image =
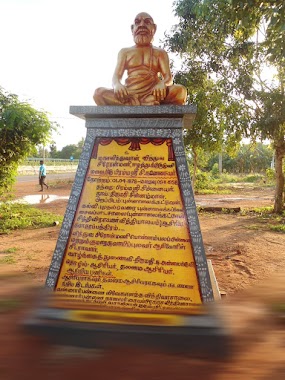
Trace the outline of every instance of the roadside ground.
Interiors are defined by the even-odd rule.
[[[132,380],[149,379],[171,379],[180,380],[196,378],[204,379],[233,380],[238,379],[279,380],[285,377],[285,323],[283,318],[285,306],[285,235],[268,230],[268,221],[257,218],[255,214],[231,213],[207,213],[201,212],[199,216],[207,258],[212,262],[220,289],[228,294],[217,305],[226,327],[231,333],[233,348],[230,358],[216,362],[212,360],[192,358],[188,355],[173,355],[147,348],[125,346],[122,341],[118,346],[103,351],[51,346],[39,337],[31,337],[23,331],[20,324],[27,310],[33,307],[37,291],[44,283],[58,236],[60,226],[36,230],[16,231],[8,235],[0,235],[0,259],[8,255],[12,259],[0,268],[0,334],[1,338],[0,353],[0,380],[67,379],[92,378]],[[230,196],[196,196],[196,204],[215,206],[249,208],[273,205],[273,197],[272,190],[237,189],[237,193]],[[50,183],[49,192],[43,194],[44,202],[40,197],[36,207],[59,214],[64,214],[72,184],[67,183]],[[32,183],[17,183],[16,196],[20,198],[30,194],[39,197],[37,182]],[[49,201],[57,196],[57,200]]]

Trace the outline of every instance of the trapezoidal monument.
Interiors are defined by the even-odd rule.
[[[46,281],[46,288],[39,306],[26,322],[28,327],[47,336],[56,342],[91,347],[106,347],[112,344],[135,343],[141,342],[178,351],[225,353],[226,337],[218,319],[211,310],[214,301],[213,288],[203,244],[183,143],[183,129],[191,128],[196,112],[196,105],[185,105],[187,91],[182,85],[173,84],[167,52],[151,45],[156,26],[148,13],[141,13],[136,16],[132,29],[135,46],[120,50],[113,78],[113,89],[101,88],[95,90],[94,99],[97,105],[91,106],[71,106],[70,113],[85,120],[87,133],[83,150]],[[122,84],[121,80],[125,70],[127,74],[126,84]]]

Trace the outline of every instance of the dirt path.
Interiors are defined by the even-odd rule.
[[[26,335],[15,322],[21,320],[23,311],[30,306],[35,287],[43,285],[45,280],[59,231],[59,226],[38,230],[17,231],[7,236],[0,236],[0,252],[10,250],[11,262],[1,269],[0,275],[1,287],[0,293],[2,299],[16,299],[22,301],[23,305],[0,315],[0,334],[2,341],[0,349],[0,380],[33,379],[76,379],[85,377],[108,379],[182,379],[217,379],[221,380],[238,379],[280,380],[285,377],[285,348],[284,344],[285,332],[284,327],[275,314],[271,314],[269,305],[276,301],[285,303],[285,235],[267,230],[265,222],[258,220],[253,216],[244,216],[240,213],[236,214],[209,214],[203,213],[199,216],[207,258],[212,261],[220,289],[227,293],[227,297],[221,301],[219,307],[226,325],[231,330],[234,349],[231,358],[218,363],[190,358],[187,354],[178,356],[155,351],[151,349],[132,348],[121,345],[119,350],[114,348],[104,351],[94,351],[64,347],[51,347],[44,342]],[[37,207],[63,215],[68,201],[61,197],[68,197],[72,185],[51,184],[49,191],[50,198],[39,196],[37,183],[18,184],[16,191],[18,197],[34,194],[38,199]],[[272,205],[273,194],[270,190],[237,193],[235,200],[213,196],[209,202],[213,205],[248,207]],[[205,196],[196,196],[196,203],[205,202]],[[16,276],[8,276],[6,272],[14,272]],[[58,200],[49,202],[56,195]]]

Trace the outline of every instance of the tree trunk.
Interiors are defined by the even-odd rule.
[[[283,202],[284,182],[284,176],[282,164],[283,164],[284,150],[280,148],[276,148],[275,155],[275,162],[276,182],[275,196],[274,207],[274,212],[277,213],[282,213],[283,207]]]
[[[219,169],[219,173],[222,174],[223,170],[223,160],[222,153],[219,153],[218,159],[219,161],[218,165]]]

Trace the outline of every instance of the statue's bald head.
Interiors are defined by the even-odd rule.
[[[138,13],[134,20],[134,25],[136,22],[136,20],[138,20],[142,18],[147,19],[153,24],[154,24],[154,20],[153,19],[148,13],[144,12],[140,12],[139,15]]]
[[[145,12],[141,12],[135,17],[134,24],[131,25],[131,28],[135,42],[136,44],[141,45],[147,45],[151,43],[153,39],[153,37],[156,31],[156,26],[154,23],[153,19],[149,14]]]

